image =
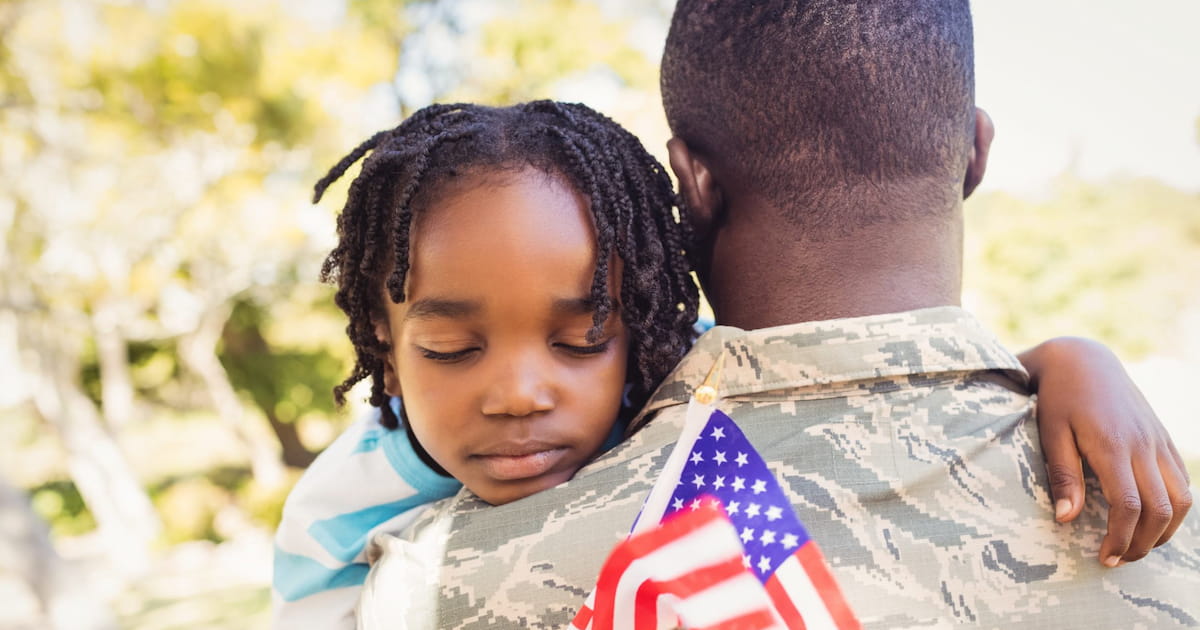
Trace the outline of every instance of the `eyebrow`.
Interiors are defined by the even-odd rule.
[[[452,300],[433,298],[426,298],[414,302],[407,311],[405,315],[405,320],[415,319],[424,320],[439,318],[460,319],[472,316],[481,310],[481,305],[474,301]]]
[[[596,312],[596,302],[590,297],[576,297],[574,298],[560,298],[555,300],[552,305],[552,309],[556,314],[567,315],[587,315]],[[613,303],[615,309],[617,302],[614,298]]]

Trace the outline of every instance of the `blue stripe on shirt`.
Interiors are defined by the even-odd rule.
[[[428,493],[421,493],[399,501],[377,505],[313,522],[307,530],[310,536],[317,542],[334,558],[343,562],[352,562],[365,547],[368,535],[375,527],[411,509],[450,495],[434,496]]]
[[[462,484],[454,478],[440,475],[424,464],[416,453],[406,432],[402,427],[384,433],[379,439],[389,463],[405,482],[418,491],[426,503],[454,495]],[[397,416],[402,417],[399,398],[392,397],[391,405]]]
[[[276,546],[274,552],[274,570],[273,585],[285,601],[291,602],[313,594],[338,588],[360,586],[364,583],[369,570],[368,564],[357,563],[336,569],[329,568],[305,556],[288,553]]]

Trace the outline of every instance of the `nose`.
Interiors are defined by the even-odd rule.
[[[548,360],[529,354],[525,354],[500,363],[496,368],[495,375],[483,399],[482,411],[485,415],[494,416],[524,417],[539,412],[551,411],[555,406],[555,390],[551,368],[548,364]]]

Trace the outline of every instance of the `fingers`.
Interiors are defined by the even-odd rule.
[[[1055,511],[1055,519],[1059,522],[1068,522],[1076,518],[1082,510],[1084,502],[1084,484],[1081,458],[1072,432],[1066,422],[1051,423],[1047,422],[1042,425],[1040,437],[1046,461],[1050,489]]]
[[[1159,469],[1160,458],[1156,457],[1152,449],[1138,452],[1134,456],[1133,466],[1138,490],[1140,497],[1141,511],[1128,547],[1122,557],[1123,561],[1134,561],[1143,557],[1156,545],[1173,520],[1173,508],[1164,480],[1164,470]]]
[[[1186,469],[1176,451],[1165,455],[1159,455],[1159,468],[1164,471],[1164,482],[1172,513],[1171,520],[1155,544],[1156,547],[1165,543],[1172,537],[1193,505],[1193,499],[1189,486],[1190,481]],[[1172,444],[1170,451],[1176,450]]]
[[[1142,504],[1138,487],[1131,467],[1127,465],[1118,466],[1093,464],[1092,468],[1098,476],[1103,493],[1109,505],[1107,532],[1100,547],[1100,561],[1106,566],[1115,567],[1126,553],[1133,538],[1142,510]]]

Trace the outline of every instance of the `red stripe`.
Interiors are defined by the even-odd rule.
[[[773,574],[764,586],[778,613],[789,630],[805,630],[806,626],[802,616],[795,606],[787,591]]]
[[[572,626],[582,630],[586,629],[593,616],[593,610],[585,604],[581,609],[572,622]]]
[[[652,580],[646,580],[639,586],[635,596],[634,617],[634,630],[656,630],[658,623],[657,601],[661,593],[656,582]]]
[[[797,558],[814,585],[839,630],[861,630],[861,625],[845,600],[817,545],[811,541],[798,549],[794,554]]]
[[[723,517],[723,511],[707,504],[698,509],[679,512],[663,521],[659,527],[624,541],[615,548],[601,569],[595,593],[593,625],[594,630],[613,630],[616,592],[622,576],[634,562],[659,548],[685,537],[693,531]]]
[[[670,594],[683,599],[746,572],[741,553],[736,554],[728,560],[694,570],[670,580],[647,580],[638,589],[635,602],[636,613],[635,620],[635,630],[643,630],[655,628],[657,623],[657,600],[661,595]]]
[[[696,628],[692,630],[762,630],[766,628],[770,628],[775,625],[775,617],[767,610],[763,609],[727,620],[715,625],[701,628]]]

